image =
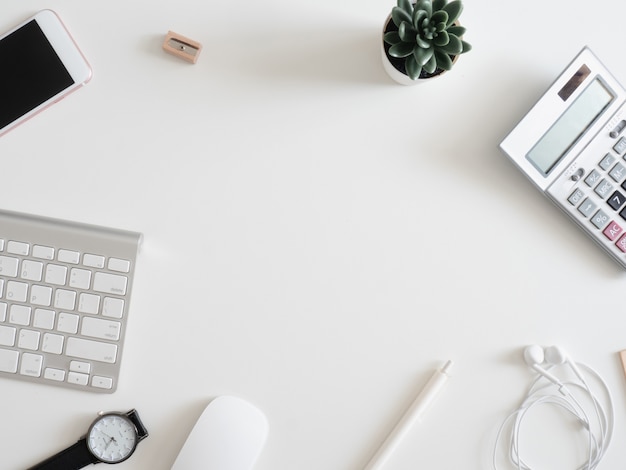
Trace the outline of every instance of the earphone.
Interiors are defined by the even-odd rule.
[[[497,457],[498,447],[505,429],[510,423],[509,458],[515,469],[522,470],[532,470],[520,455],[520,436],[524,419],[530,410],[537,405],[544,404],[554,405],[569,416],[575,417],[582,425],[581,429],[586,432],[588,445],[587,461],[577,469],[594,470],[604,455],[612,438],[614,423],[614,411],[610,390],[599,374],[588,366],[574,362],[564,350],[557,346],[542,347],[537,345],[531,345],[523,349],[523,361],[537,374],[520,406],[505,419],[497,433],[493,459],[493,469],[498,470]],[[576,379],[561,378],[552,370],[557,371],[560,365],[570,367]],[[601,388],[604,401],[591,390],[587,377]],[[585,395],[593,408],[589,413],[576,396],[581,394]]]
[[[531,345],[524,348],[523,357],[526,364],[542,376],[546,378],[554,384],[558,386],[560,391],[564,386],[561,381],[555,376],[542,367],[541,365],[546,359],[544,348],[537,345]],[[556,355],[550,355],[553,357]]]

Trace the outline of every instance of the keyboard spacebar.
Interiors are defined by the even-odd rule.
[[[115,363],[117,352],[117,345],[113,344],[83,339],[74,337],[70,337],[67,341],[66,354],[73,357],[108,363]]]

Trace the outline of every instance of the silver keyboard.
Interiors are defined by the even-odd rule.
[[[0,210],[0,377],[4,377],[101,393],[111,393],[116,390],[118,379],[136,259],[142,234],[132,232]]]

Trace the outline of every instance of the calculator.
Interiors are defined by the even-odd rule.
[[[501,143],[500,147],[524,174],[554,203],[560,208],[622,267],[626,269],[626,106],[626,91],[588,47],[584,47],[539,100]]]

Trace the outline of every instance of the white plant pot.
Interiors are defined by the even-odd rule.
[[[381,37],[381,49],[383,66],[388,75],[396,82],[403,85],[414,85],[426,83],[432,80],[445,75],[446,70],[436,75],[424,78],[420,78],[413,80],[407,75],[396,68],[391,62],[385,50],[384,36],[387,26],[391,20],[391,13],[385,21]],[[453,64],[458,59],[458,55],[453,58]]]

